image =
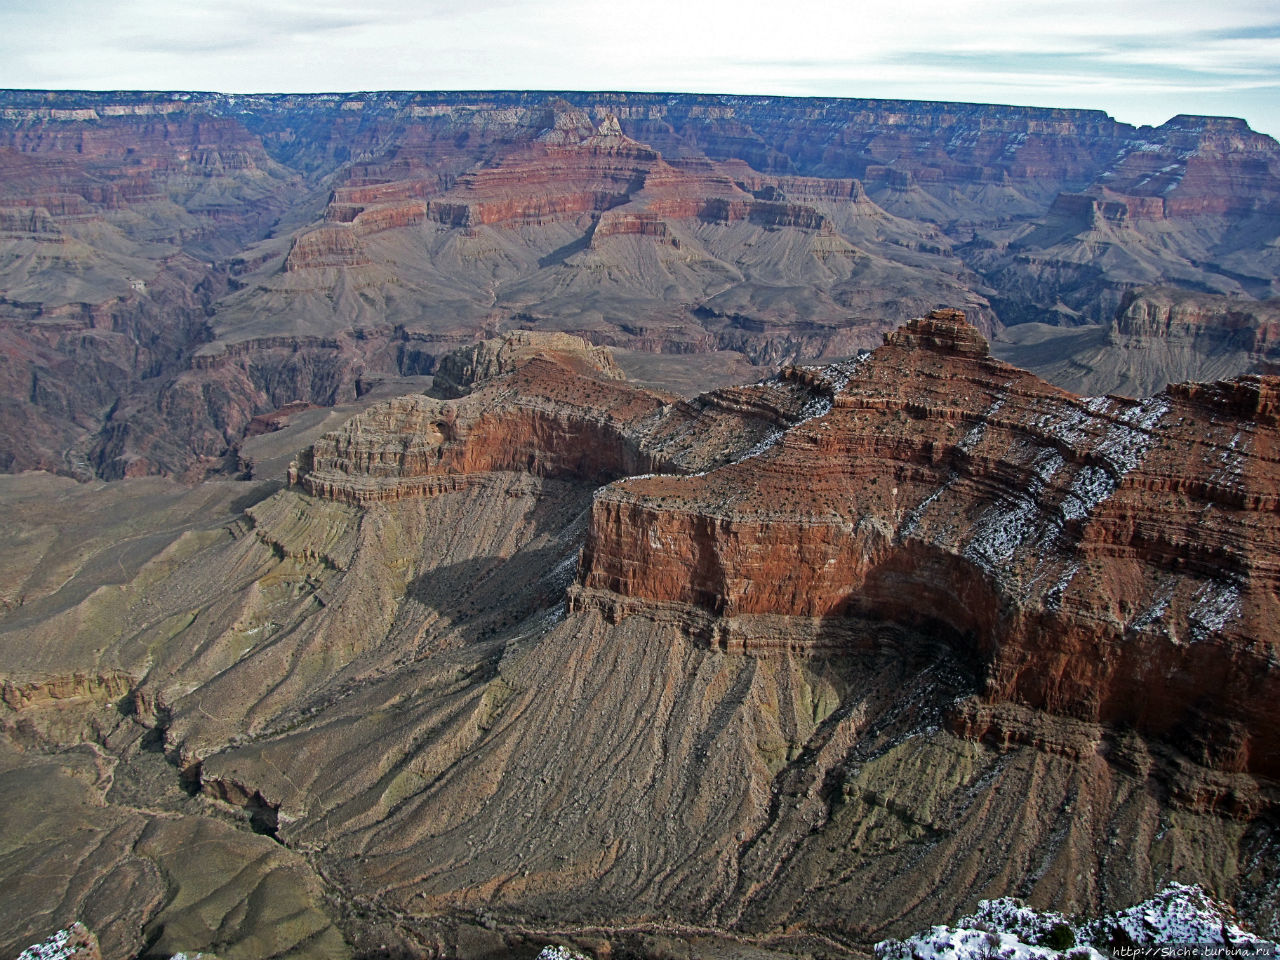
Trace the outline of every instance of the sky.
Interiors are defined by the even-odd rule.
[[[1275,0],[920,0],[769,0],[617,0],[417,0],[0,0],[0,88],[206,90],[229,92],[330,92],[372,90],[609,90],[924,99],[1100,109],[1129,124],[1158,124],[1179,113],[1242,116],[1259,131],[1280,137],[1280,3]]]

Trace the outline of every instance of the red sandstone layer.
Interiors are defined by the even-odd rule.
[[[1275,410],[1280,381],[1254,377],[1211,386],[1183,386],[1151,399],[1077,398],[984,355],[979,336],[956,312],[938,311],[902,330],[838,384],[831,412],[795,427],[762,455],[694,477],[663,476],[619,481],[598,494],[579,575],[580,602],[685,604],[729,618],[762,614],[887,619],[941,630],[984,662],[989,702],[1013,701],[1085,720],[1127,724],[1179,742],[1199,759],[1225,769],[1280,775],[1280,673],[1277,590],[1280,585],[1280,441]]]
[[[503,470],[604,482],[625,476],[660,470],[688,472],[727,462],[803,418],[814,397],[813,385],[798,377],[758,386],[717,390],[691,403],[626,383],[608,351],[566,335],[519,331],[456,352],[441,364],[443,394],[451,399],[409,395],[378,405],[317,442],[300,457],[290,477],[312,494],[357,503],[430,495],[484,481],[487,474]]]

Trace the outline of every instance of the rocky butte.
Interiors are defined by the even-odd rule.
[[[999,704],[1011,703],[1169,738],[1206,766],[1275,777],[1280,770],[1273,623],[1277,581],[1276,380],[1252,376],[1214,385],[1177,385],[1149,400],[1074,397],[989,356],[986,343],[960,312],[948,309],[911,322],[886,338],[886,345],[862,361],[808,373],[830,396],[830,411],[796,425],[760,456],[693,477],[659,476],[617,482],[595,497],[574,604],[599,604],[619,616],[636,603],[672,604],[717,615],[713,641],[733,650],[798,642],[789,632],[754,627],[777,616],[897,622],[938,631],[982,663],[982,702],[958,709],[950,722],[967,735],[1013,739],[1028,733],[1003,727]]]

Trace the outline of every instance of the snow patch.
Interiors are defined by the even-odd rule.
[[[1060,507],[1063,518],[1067,520],[1081,520],[1088,516],[1099,504],[1111,496],[1118,486],[1118,479],[1101,467],[1085,466],[1078,473]]]
[[[17,955],[17,960],[72,960],[77,956],[98,955],[98,951],[92,947],[94,941],[86,928],[78,922],[68,928],[57,931],[41,943],[30,946]]]
[[[1227,908],[1213,900],[1198,886],[1173,883],[1153,897],[1139,904],[1084,925],[1081,930],[1082,936],[1090,942],[1102,943],[1115,941],[1119,931],[1136,945],[1188,943],[1226,945],[1252,945],[1276,948],[1276,944],[1266,941],[1236,924]]]
[[[1056,583],[1045,593],[1045,605],[1052,609],[1060,607],[1062,598],[1078,570],[1078,563],[1072,562],[1063,572]]]
[[[1032,477],[1026,489],[1014,493],[998,502],[977,521],[973,537],[963,550],[963,556],[991,573],[1011,559],[1018,548],[1028,541],[1042,543],[1056,535],[1059,524],[1056,517],[1041,508],[1042,494],[1045,486],[1065,464],[1065,460],[1055,450],[1041,450],[1032,466]]]
[[[1156,596],[1150,607],[1143,611],[1136,617],[1131,626],[1135,630],[1142,630],[1165,618],[1176,586],[1175,581],[1170,581]]]
[[[537,956],[536,960],[592,960],[588,955],[563,946],[555,945],[544,947]]]
[[[981,442],[985,435],[987,423],[1000,411],[1004,403],[1004,398],[1000,397],[985,412],[981,420],[972,428],[968,432],[957,445],[959,449],[966,453],[970,453]]]
[[[1063,519],[1070,521],[1084,519],[1115,492],[1125,475],[1138,468],[1156,442],[1152,432],[1171,407],[1164,397],[1150,398],[1135,404],[1129,404],[1106,397],[1094,397],[1083,400],[1082,408],[1044,413],[1036,422],[1036,426],[1046,434],[1077,450],[1091,453],[1099,462],[1083,466],[1069,488],[1060,508]]]
[[[810,421],[826,415],[831,411],[833,405],[831,397],[819,395],[811,398],[801,409],[799,419],[788,427],[775,430],[747,451],[731,462],[737,464],[759,456],[771,449],[788,432]]]
[[[951,485],[957,479],[957,474],[951,473],[943,484],[928,497],[907,513],[900,527],[899,536],[908,536],[914,532],[925,512]]]
[[[1087,922],[1050,911],[1037,911],[1012,898],[980,901],[976,913],[960,918],[955,927],[939,926],[903,940],[885,940],[875,945],[876,960],[1102,960],[1121,947],[1151,947],[1184,944],[1249,947],[1251,956],[1275,956],[1279,947],[1238,926],[1227,908],[1213,900],[1198,887],[1173,883],[1153,897],[1133,907]]]
[[[1215,580],[1204,583],[1193,597],[1194,605],[1189,615],[1192,637],[1196,640],[1202,640],[1212,633],[1219,632],[1240,614],[1241,600],[1239,589],[1235,583]]]

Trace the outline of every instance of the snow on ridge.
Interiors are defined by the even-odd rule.
[[[1126,955],[1126,949],[1194,945],[1204,948],[1203,955],[1243,957],[1276,956],[1280,946],[1239,927],[1229,909],[1211,898],[1199,886],[1171,883],[1160,892],[1135,906],[1090,921],[1074,920],[1056,912],[1036,910],[1013,898],[980,901],[976,912],[959,919],[955,927],[939,925],[904,940],[888,939],[875,945],[876,960],[1095,960]],[[1235,948],[1235,952],[1213,952],[1212,947]],[[1191,956],[1196,954],[1169,954],[1173,956]]]
[[[1083,925],[1082,934],[1093,943],[1115,938],[1119,930],[1136,945],[1187,943],[1225,945],[1247,945],[1270,948],[1273,956],[1278,946],[1238,926],[1228,908],[1209,897],[1199,886],[1172,883],[1160,892],[1142,903]]]
[[[1085,398],[1081,409],[1045,413],[1034,424],[1047,435],[1080,452],[1091,452],[1101,463],[1080,466],[1060,507],[1063,520],[1084,520],[1100,504],[1112,496],[1125,476],[1142,464],[1155,442],[1153,430],[1168,412],[1171,406],[1166,398],[1159,396],[1128,405],[1108,397]],[[1100,420],[1103,428],[1097,431]]]
[[[1033,476],[1027,488],[999,498],[976,523],[974,535],[962,552],[965,557],[990,573],[1009,561],[1024,544],[1058,534],[1065,522],[1085,520],[1101,503],[1113,495],[1124,477],[1143,462],[1156,441],[1152,432],[1171,407],[1166,398],[1158,396],[1132,404],[1109,397],[1086,398],[1079,403],[1043,411],[1033,424],[1035,429],[1081,456],[1092,456],[1096,462],[1069,466],[1058,448],[1045,446],[1032,465]],[[1056,511],[1042,503],[1045,487],[1055,475],[1064,470],[1075,472]],[[957,445],[962,451],[971,452],[984,438],[987,423],[1002,405],[1001,398]]]
[[[1167,613],[1176,588],[1176,583],[1171,579],[1158,591],[1154,594],[1151,605],[1141,612],[1132,622],[1131,628],[1135,630],[1143,630],[1164,619]]]
[[[842,393],[855,375],[871,356],[871,351],[866,351],[853,358],[827,365],[824,372],[824,381],[833,396]]]
[[[800,409],[800,418],[788,426],[773,431],[749,449],[730,462],[732,464],[738,464],[760,456],[777,444],[787,433],[808,422],[827,415],[834,405],[830,396],[820,395],[811,398]],[[833,390],[833,394],[839,390]]]
[[[40,944],[35,944],[22,951],[18,956],[17,960],[63,960],[71,955],[71,931],[63,929],[57,931]]]
[[[1026,489],[1013,492],[995,503],[976,523],[973,537],[964,547],[963,556],[989,572],[994,572],[1010,560],[1015,552],[1026,542],[1043,542],[1055,535],[1060,525],[1055,515],[1041,507],[1043,488],[1066,463],[1055,449],[1043,449],[1032,465],[1032,477]]]
[[[817,377],[828,391],[834,396],[843,392],[850,381],[871,356],[871,351],[861,351],[854,357],[827,364],[798,366],[795,368]],[[776,375],[774,379],[779,379],[781,375]]]
[[[1227,623],[1238,618],[1241,611],[1241,595],[1237,585],[1230,581],[1211,580],[1205,582],[1196,593],[1193,599],[1195,604],[1190,613],[1191,634],[1193,639],[1200,640],[1212,633],[1219,632],[1225,627]]]
[[[953,471],[947,478],[936,490],[904,516],[899,528],[899,536],[905,537],[914,533],[926,511],[943,493],[947,491],[959,476]]]
[[[904,941],[888,940],[875,944],[876,960],[1058,960],[1064,953],[1049,947],[1025,943],[1013,934],[976,928],[936,926],[927,934],[919,934]],[[1078,952],[1080,960],[1107,960],[1099,951],[1087,947],[1073,953],[1073,959]]]
[[[1085,466],[1080,469],[1068,490],[1060,508],[1065,520],[1083,520],[1099,504],[1111,496],[1118,487],[1118,479],[1105,469],[1093,466]]]
[[[58,930],[41,943],[31,945],[19,954],[15,960],[73,960],[80,958],[102,960],[96,939],[83,924],[77,922],[66,928]]]

